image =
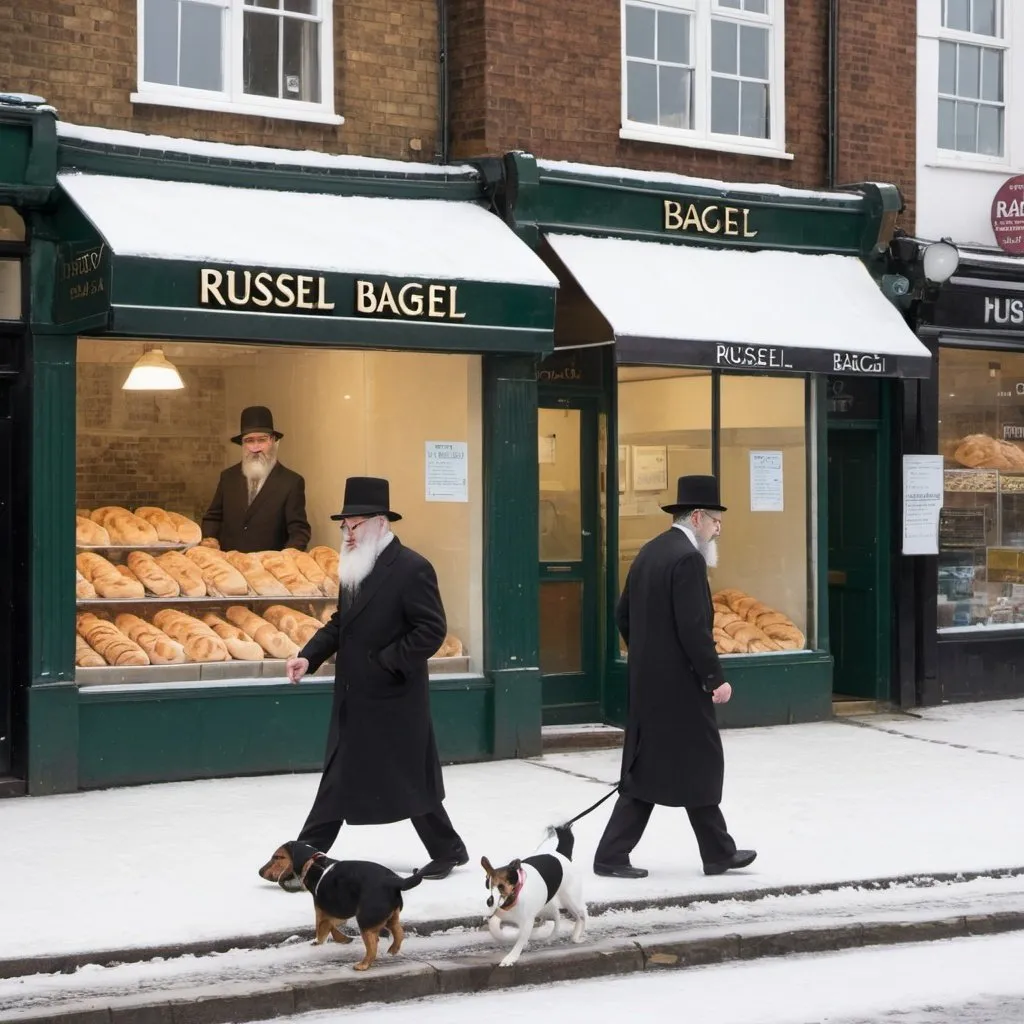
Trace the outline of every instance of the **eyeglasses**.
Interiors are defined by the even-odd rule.
[[[342,520],[339,525],[342,531],[345,532],[353,533],[362,526],[374,521],[374,517],[371,517],[354,523],[349,520]]]
[[[720,528],[722,522],[722,517],[713,515],[705,510],[701,510],[702,515],[719,525]]]
[[[242,441],[243,445],[263,445],[269,443],[273,440],[269,435],[251,435],[243,438]]]

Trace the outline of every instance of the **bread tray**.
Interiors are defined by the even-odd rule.
[[[76,544],[76,550],[81,551],[134,551],[147,552],[154,551],[165,552],[173,550],[185,550],[199,545],[180,543],[168,543],[149,545],[112,544],[100,545],[90,545]]]
[[[288,604],[292,602],[323,603],[335,603],[338,598],[322,596],[317,597],[279,596],[272,597],[255,595],[235,596],[218,596],[165,598],[149,595],[141,599],[76,598],[76,606],[109,606],[154,605],[163,604],[174,605],[204,604],[209,605],[216,604],[220,605],[238,603],[267,602]]]

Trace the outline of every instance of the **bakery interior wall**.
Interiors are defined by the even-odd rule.
[[[803,633],[808,634],[808,586],[807,485],[804,378],[721,375],[720,481],[723,504],[728,507],[719,544],[719,565],[709,574],[713,592],[736,587],[786,615]],[[619,587],[639,547],[669,525],[661,506],[675,501],[676,481],[679,475],[711,472],[712,377],[707,371],[662,368],[620,367],[618,390],[618,443],[620,447],[620,477],[625,469],[625,489],[619,493]],[[783,483],[783,512],[750,511],[749,451],[782,451]],[[666,454],[665,488],[660,490],[634,488],[638,448],[655,449],[664,446]]]
[[[340,509],[346,476],[375,475],[390,479],[392,506],[404,515],[395,532],[434,562],[452,634],[459,637],[474,669],[482,668],[482,458],[479,357],[472,356],[168,342],[161,345],[187,385],[183,392],[124,392],[120,386],[143,349],[141,342],[82,339],[78,343],[77,507],[159,505],[201,521],[222,469],[238,461],[241,451],[228,440],[238,429],[240,411],[246,405],[267,405],[273,412],[276,428],[284,434],[278,453],[281,462],[306,477],[307,514],[312,528],[311,543],[339,547],[338,527],[328,517]],[[469,502],[427,502],[425,495],[425,441],[467,441],[469,465]]]

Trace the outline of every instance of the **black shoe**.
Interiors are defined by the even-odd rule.
[[[421,878],[428,880],[440,880],[446,878],[455,867],[462,866],[468,863],[468,852],[464,847],[459,854],[453,857],[433,859],[419,871]]]
[[[748,866],[756,859],[757,853],[753,850],[737,850],[731,857],[723,861],[708,863],[704,864],[704,875],[716,875],[721,874],[731,869],[743,868]]]
[[[635,867],[629,864],[606,864],[595,862],[593,866],[594,873],[599,876],[634,879],[644,878],[648,876],[648,870],[646,869]]]

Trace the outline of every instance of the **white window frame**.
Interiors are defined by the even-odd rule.
[[[785,114],[785,25],[784,0],[768,0],[768,15],[762,15],[723,6],[719,0],[620,0],[620,138],[756,156],[790,160],[795,157],[786,151]],[[653,125],[629,120],[627,115],[626,10],[628,3],[651,8],[660,8],[689,14],[692,20],[691,55],[695,69],[693,77],[694,126],[692,130]],[[711,20],[725,20],[770,28],[770,40],[768,50],[770,139],[760,139],[710,132],[711,59]]]
[[[243,12],[246,0],[201,0],[222,10],[222,57],[225,88],[220,92],[149,82],[145,81],[145,0],[137,0],[137,90],[130,97],[132,103],[213,111],[333,125],[344,124],[344,118],[334,112],[334,92],[333,0],[318,0],[320,11],[319,54],[321,102],[316,103],[245,94],[243,79]]]

